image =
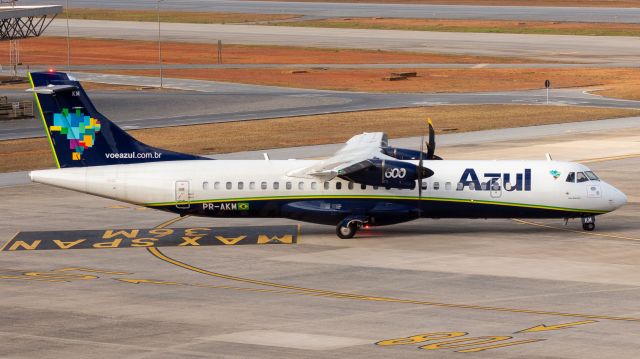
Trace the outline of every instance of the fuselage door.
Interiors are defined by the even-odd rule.
[[[190,188],[189,181],[180,180],[175,182],[175,194],[176,208],[181,209],[186,209],[190,208],[190,201],[189,190]]]
[[[489,183],[490,189],[490,196],[493,198],[497,198],[501,197],[502,193],[502,188],[501,179],[497,178],[499,179],[495,179]]]

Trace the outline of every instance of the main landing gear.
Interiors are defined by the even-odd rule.
[[[581,218],[582,226],[583,230],[588,231],[593,231],[595,228],[595,216],[584,216]]]
[[[339,238],[344,239],[349,239],[354,237],[358,229],[363,228],[364,224],[368,223],[368,218],[363,216],[357,216],[355,217],[348,217],[341,221],[336,227],[336,233]]]

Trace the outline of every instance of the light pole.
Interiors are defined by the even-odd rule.
[[[159,63],[160,85],[161,90],[163,87],[163,77],[162,58],[161,37],[161,32],[160,11],[160,4],[162,0],[157,0],[157,9],[158,31],[158,59]]]

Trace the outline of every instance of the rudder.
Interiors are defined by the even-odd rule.
[[[160,161],[207,159],[203,157],[170,151],[149,146],[137,140],[98,112],[86,94],[79,82],[62,72],[36,72],[28,74],[39,111],[56,163],[59,168],[125,164]]]

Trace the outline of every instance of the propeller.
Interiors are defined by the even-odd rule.
[[[421,201],[422,193],[422,183],[423,163],[423,159],[424,155],[423,151],[424,141],[424,135],[421,135],[420,152],[419,156],[418,171],[418,185],[419,197],[419,201]]]
[[[434,130],[432,122],[430,118],[427,119],[428,125],[428,143],[426,143],[427,147],[427,152],[426,156],[428,160],[442,160],[442,158],[436,155],[435,154],[436,145],[435,136],[435,130]]]

